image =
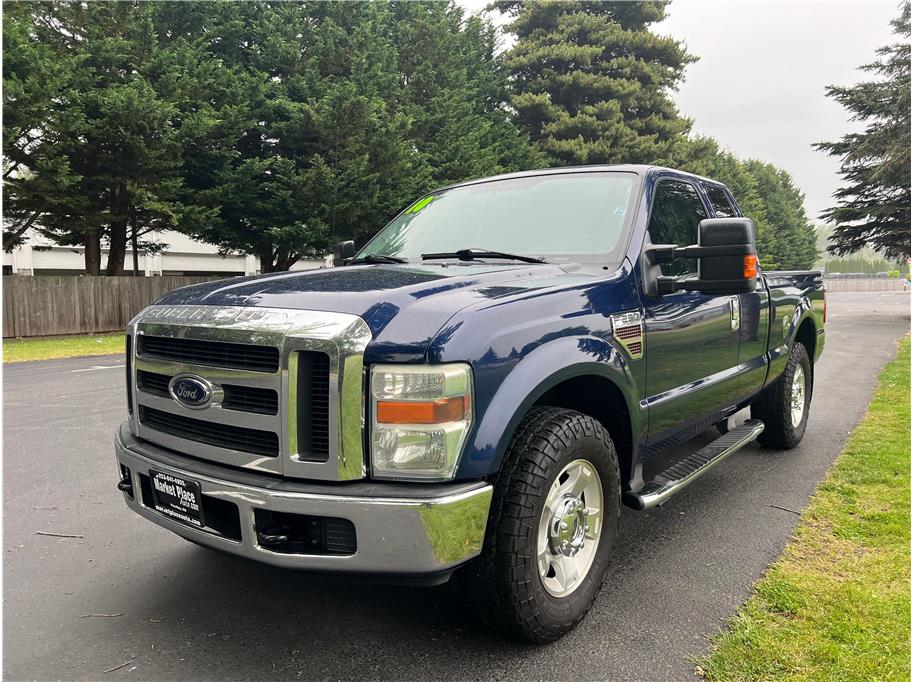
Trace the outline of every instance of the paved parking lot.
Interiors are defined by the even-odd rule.
[[[453,679],[693,679],[688,657],[699,653],[748,594],[750,586],[781,551],[798,517],[778,507],[800,511],[864,411],[881,367],[894,355],[896,339],[909,331],[909,295],[892,293],[831,294],[827,347],[818,369],[810,426],[801,447],[787,453],[751,447],[737,453],[662,508],[640,513],[624,509],[618,553],[604,589],[582,626],[558,643],[540,648],[508,643],[485,633],[461,607],[452,587],[410,588],[351,584],[252,564],[198,548],[128,512],[117,489],[111,433],[125,413],[122,360],[108,357],[52,361],[4,366],[4,424],[4,666],[6,679],[338,679],[342,678]],[[80,535],[75,539],[37,535],[36,531]]]

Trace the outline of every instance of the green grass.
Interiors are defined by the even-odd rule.
[[[728,630],[715,639],[711,654],[698,662],[698,671],[711,680],[910,680],[910,345],[908,337],[902,343],[898,357],[881,372],[880,385],[864,419],[850,437],[840,457],[810,502],[783,554],[755,586],[753,595],[736,615]]]
[[[3,363],[12,363],[47,359],[124,353],[125,342],[123,333],[82,335],[47,337],[20,339],[4,339],[2,343],[3,349]]]

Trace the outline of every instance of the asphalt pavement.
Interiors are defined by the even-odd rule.
[[[901,293],[831,293],[826,349],[818,367],[809,427],[801,447],[785,453],[752,446],[736,453],[663,507],[643,513],[624,509],[616,558],[602,593],[582,625],[556,644],[540,647],[510,643],[484,631],[464,608],[453,587],[409,588],[349,583],[257,565],[199,548],[129,512],[117,490],[112,433],[125,413],[122,360],[117,357],[83,358],[3,366],[3,599],[4,679],[202,680],[395,678],[400,679],[569,679],[693,680],[692,656],[699,655],[749,594],[750,587],[782,550],[802,509],[867,407],[880,369],[895,353],[897,339],[910,330],[909,295]],[[38,531],[82,536],[75,538],[38,535]]]

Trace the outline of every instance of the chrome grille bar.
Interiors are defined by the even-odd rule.
[[[213,367],[223,367],[263,372],[274,373],[278,371],[280,359],[279,351],[276,347],[236,343],[227,343],[219,341],[199,341],[192,339],[151,336],[140,336],[138,351],[141,356]]]

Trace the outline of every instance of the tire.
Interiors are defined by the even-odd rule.
[[[552,642],[576,626],[583,618],[599,592],[611,558],[620,511],[620,480],[616,450],[608,433],[596,419],[564,408],[540,407],[529,411],[514,435],[495,488],[482,554],[463,571],[482,620],[510,635],[536,643]],[[568,520],[565,526],[550,512],[544,515],[545,501],[550,499],[552,511],[563,510],[560,519]],[[600,498],[600,526],[596,515],[587,513]],[[573,482],[580,488],[578,496],[574,490]],[[581,577],[572,581],[574,571]]]
[[[792,347],[785,371],[772,385],[765,389],[751,405],[751,417],[764,421],[765,429],[757,440],[765,447],[780,449],[792,449],[800,443],[806,431],[813,388],[813,371],[807,351],[803,344],[796,342]],[[799,399],[796,393],[796,379],[803,382],[804,388]],[[798,401],[801,405],[800,419],[796,418]],[[797,409],[793,414],[793,406]]]

